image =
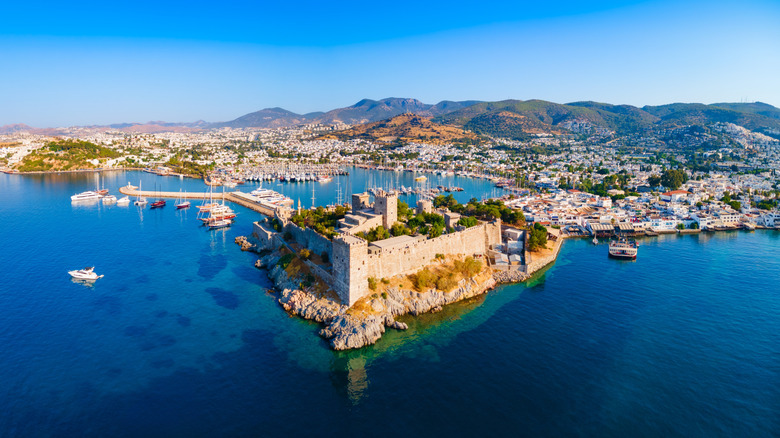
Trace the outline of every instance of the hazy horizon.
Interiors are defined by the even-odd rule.
[[[7,16],[15,18],[0,31],[0,49],[5,60],[0,79],[7,86],[0,89],[0,125],[22,123],[37,127],[100,125],[119,123],[227,121],[264,108],[280,107],[301,114],[349,106],[364,98],[409,97],[432,105],[442,100],[470,100],[539,99],[562,103],[585,100],[638,106],[674,103],[761,102],[780,107],[780,3],[754,0],[739,2],[599,1],[585,5],[569,0],[550,5],[499,2],[477,9],[473,4],[400,2],[393,9],[361,4],[337,5],[305,4],[263,6],[237,2],[222,4],[218,10],[208,3],[167,4],[161,7],[142,0],[130,10],[100,7],[98,3],[75,6],[57,3],[7,5]]]

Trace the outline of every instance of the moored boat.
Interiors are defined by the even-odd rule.
[[[124,196],[124,197],[118,199],[116,202],[117,205],[129,205],[130,201],[128,196]]]
[[[71,202],[90,201],[94,201],[100,199],[101,195],[99,193],[92,191],[87,191],[71,196]]]
[[[638,251],[637,245],[635,241],[630,241],[624,238],[620,238],[619,240],[614,240],[610,241],[609,246],[609,256],[611,257],[625,259],[636,259]]]
[[[164,207],[166,205],[166,201],[162,199],[158,199],[158,200],[152,203],[150,207],[153,209],[158,208]]]
[[[117,200],[116,196],[112,195],[107,195],[102,198],[102,202],[105,204],[116,203],[117,201]]]

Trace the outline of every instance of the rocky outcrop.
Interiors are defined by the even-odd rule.
[[[256,245],[250,242],[249,241],[247,237],[243,236],[239,236],[235,238],[235,243],[239,245],[242,251],[253,251],[256,249]]]
[[[396,321],[395,317],[407,314],[418,315],[423,313],[440,311],[445,305],[471,298],[492,289],[496,284],[495,278],[489,277],[481,283],[474,278],[461,280],[455,289],[446,293],[435,289],[420,292],[398,288],[388,288],[384,293],[374,295],[367,303],[370,309],[352,313],[347,306],[331,299],[301,288],[299,279],[289,277],[286,271],[277,265],[280,255],[273,253],[260,258],[254,266],[268,268],[268,275],[278,291],[278,302],[289,313],[307,319],[319,322],[327,325],[318,333],[328,341],[334,350],[343,350],[359,348],[373,344],[384,334],[387,327],[399,330],[408,330],[408,325],[402,322]]]
[[[525,272],[518,270],[513,271],[498,271],[494,272],[493,277],[497,283],[512,283],[521,282],[526,280],[530,277]]]

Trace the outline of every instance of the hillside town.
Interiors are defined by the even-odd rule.
[[[117,129],[78,127],[59,130],[57,136],[21,131],[0,135],[0,163],[6,172],[25,171],[25,159],[53,142],[66,139],[90,142],[114,152],[112,156],[89,159],[86,169],[147,168],[168,171],[177,164],[191,163],[192,176],[220,173],[240,178],[267,164],[283,169],[302,164],[328,164],[331,168],[353,166],[399,171],[439,172],[493,180],[499,190],[492,192],[510,207],[522,210],[528,220],[578,233],[599,234],[616,224],[624,233],[661,233],[681,230],[714,230],[747,227],[776,227],[780,222],[777,206],[780,195],[780,140],[730,123],[713,123],[710,133],[688,132],[685,128],[657,133],[656,137],[617,137],[602,130],[587,129],[585,121],[566,135],[541,134],[527,141],[485,137],[483,142],[432,145],[423,141],[395,145],[362,139],[340,140],[320,138],[323,132],[345,129],[348,125],[302,125],[286,128],[224,128],[181,132],[135,133]]]

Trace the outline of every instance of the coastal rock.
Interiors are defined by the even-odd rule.
[[[347,312],[349,308],[329,298],[319,296],[308,290],[302,290],[300,278],[290,278],[286,270],[277,265],[281,256],[277,251],[260,258],[256,264],[267,268],[269,277],[279,291],[278,302],[289,313],[307,319],[319,322],[327,325],[318,333],[330,342],[331,347],[336,350],[354,349],[373,344],[383,335],[386,327],[402,330],[409,329],[407,324],[396,321],[394,317],[406,314],[419,315],[424,313],[441,311],[443,306],[479,295],[496,286],[496,280],[493,276],[480,283],[474,278],[461,280],[456,288],[448,292],[431,289],[421,292],[391,287],[368,302],[369,312],[353,314]]]
[[[234,239],[235,243],[239,245],[242,251],[252,251],[256,249],[256,245],[250,242],[246,236],[239,236]]]
[[[345,314],[339,316],[329,325],[320,331],[320,335],[329,340],[332,348],[336,350],[343,350],[359,348],[364,346],[373,344],[381,337],[385,330],[385,326],[382,319],[373,315],[363,318],[352,315]]]

